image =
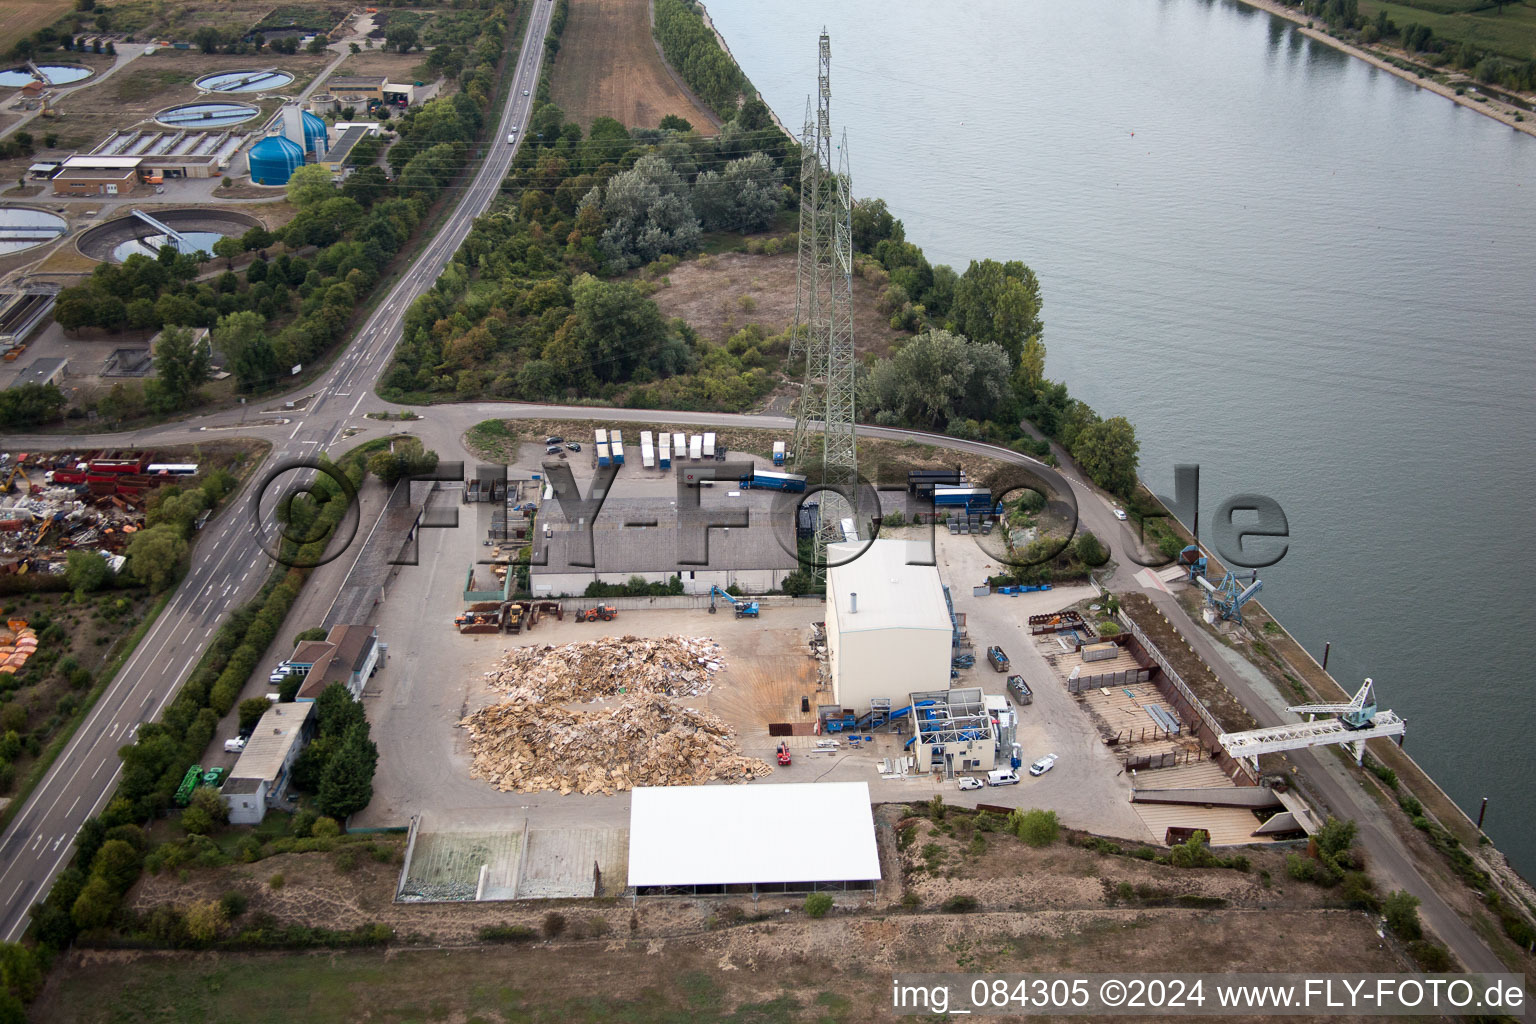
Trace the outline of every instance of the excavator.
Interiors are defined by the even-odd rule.
[[[711,615],[717,612],[716,599],[717,595],[732,606],[735,611],[736,618],[759,618],[759,601],[749,601],[735,597],[717,586],[711,585],[709,611]]]

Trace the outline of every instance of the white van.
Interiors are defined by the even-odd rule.
[[[987,786],[1000,786],[1017,784],[1022,780],[1013,769],[1000,769],[987,772]]]

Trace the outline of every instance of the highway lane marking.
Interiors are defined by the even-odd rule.
[[[72,814],[76,806],[78,805],[80,798],[78,795],[66,813],[66,816]]]
[[[41,833],[38,833],[35,838],[33,845],[32,845],[34,853],[40,844],[44,838]]]
[[[294,438],[300,429],[302,429],[303,425],[302,420],[296,424],[294,429],[290,436],[290,441]]]
[[[359,395],[357,399],[349,413],[349,416],[355,415],[359,406],[366,395],[366,393]]]
[[[151,657],[151,649],[156,646],[155,641],[167,629],[178,636],[193,608],[187,607],[173,625],[169,617],[162,619],[136,652],[127,669],[93,710],[86,729],[77,734],[69,746],[77,751],[84,747],[88,754],[104,737],[98,733],[94,739],[90,739],[90,727],[102,713],[110,711],[114,715],[121,711],[124,705],[120,704],[114,706],[113,701],[126,687],[128,696],[132,696],[137,684],[132,674],[133,667],[141,657]],[[476,202],[488,199],[509,165],[512,155],[493,149],[494,157],[483,164],[470,192],[470,198]],[[521,61],[535,60],[530,70],[535,70],[542,63],[540,50],[534,45],[537,33],[529,33],[524,44]],[[77,759],[78,767],[67,778],[51,772],[41,792],[34,794],[34,799],[41,799],[56,781],[66,784],[78,778],[85,765]],[[433,262],[444,264],[458,246],[449,246],[449,237],[442,236],[438,245],[432,247]],[[404,298],[409,289],[419,286],[434,268],[430,266],[422,266],[419,273],[411,278],[396,294],[397,300]],[[376,355],[387,358],[401,339],[392,336],[397,332],[392,331],[378,339],[383,342]],[[473,215],[467,204],[452,221],[453,229],[467,227]],[[169,636],[162,639],[152,660],[163,654],[170,640]],[[181,680],[173,680],[167,694],[167,701],[179,689]],[[110,758],[99,759],[91,777],[95,778],[103,764],[114,763]],[[511,106],[504,109],[503,126],[519,107]],[[97,799],[98,804],[111,796],[109,788],[103,790]],[[53,800],[45,814],[51,814],[64,793]],[[115,739],[122,722],[113,722],[112,735]],[[135,723],[124,736],[131,737],[137,732],[138,723]],[[289,436],[291,441],[302,427],[300,422]],[[55,865],[50,875],[56,871],[66,851]],[[115,765],[113,777],[121,770],[121,764]],[[548,20],[547,16],[540,19],[541,26]],[[17,886],[17,894],[26,883]],[[358,349],[359,358],[364,350]],[[368,352],[372,359],[376,353]],[[222,535],[230,535],[227,529]],[[8,872],[8,866],[0,875]],[[442,266],[436,268],[440,274]],[[196,591],[188,591],[189,596]],[[200,573],[195,579],[202,578]]]
[[[103,766],[108,763],[104,758],[98,762],[96,769],[92,772],[91,779],[94,780]]]
[[[17,887],[13,890],[13,894],[8,903],[14,905],[16,898],[19,894],[22,888],[26,883],[25,879],[18,883]]]
[[[190,655],[184,664],[178,676],[184,674],[189,670],[192,663],[196,656],[195,651],[194,654]]]

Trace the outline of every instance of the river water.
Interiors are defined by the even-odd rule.
[[[1104,415],[1124,414],[1138,426],[1144,480],[1170,496],[1174,463],[1200,463],[1202,513],[1235,493],[1258,492],[1277,499],[1289,518],[1292,542],[1286,559],[1264,573],[1263,602],[1317,655],[1332,640],[1330,668],[1347,688],[1372,675],[1382,704],[1408,719],[1408,749],[1473,817],[1488,795],[1487,830],[1526,876],[1536,875],[1536,819],[1529,787],[1536,772],[1536,694],[1532,684],[1533,503],[1536,445],[1536,140],[1307,38],[1283,21],[1228,0],[927,0],[906,4],[859,0],[708,0],[717,27],[772,109],[797,130],[815,83],[817,33],[831,33],[833,131],[847,128],[855,195],[884,197],[931,260],[963,270],[970,258],[1023,259],[1040,276],[1049,372]]]

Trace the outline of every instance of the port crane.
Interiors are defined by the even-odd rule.
[[[1239,625],[1243,625],[1242,607],[1262,589],[1264,583],[1256,577],[1256,572],[1251,574],[1248,586],[1244,587],[1237,574],[1228,571],[1219,584],[1213,584],[1205,576],[1198,576],[1195,581],[1206,591],[1207,617],[1211,622],[1216,617],[1226,620],[1234,621]]]
[[[1363,762],[1366,740],[1379,737],[1394,737],[1400,746],[1406,731],[1406,722],[1392,710],[1378,710],[1372,679],[1368,678],[1349,702],[1294,705],[1287,708],[1290,712],[1308,715],[1308,721],[1221,735],[1218,741],[1231,757],[1248,759],[1250,764],[1257,770],[1257,757],[1262,754],[1325,745],[1342,745],[1349,749],[1358,764]],[[1314,719],[1319,714],[1335,716],[1321,720]]]

